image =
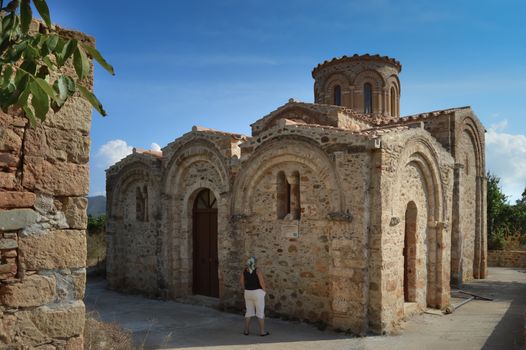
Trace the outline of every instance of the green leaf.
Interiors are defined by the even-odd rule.
[[[23,107],[27,105],[29,94],[30,96],[31,91],[29,86],[27,86],[22,92],[19,96],[17,101],[16,104],[18,106],[23,108]]]
[[[74,67],[78,77],[79,77],[79,80],[82,80],[88,75],[89,71],[89,61],[84,51],[81,47],[77,47],[77,48],[74,53],[73,61]]]
[[[17,0],[12,0],[6,5],[5,10],[8,12],[15,13],[15,12],[19,5],[19,1]]]
[[[34,47],[30,44],[28,44],[23,52],[24,58],[29,59],[35,60],[39,58],[40,57],[39,50]]]
[[[4,67],[2,74],[3,78],[2,86],[7,86],[11,79],[13,73],[13,69],[11,65],[5,65],[5,69]]]
[[[77,40],[73,39],[66,42],[62,50],[61,59],[62,60],[60,66],[64,65],[68,59],[72,56],[74,52],[77,48],[78,44]]]
[[[31,92],[33,97],[31,103],[34,109],[36,117],[44,121],[49,110],[49,98],[45,91],[43,91],[37,82],[33,81],[30,85]]]
[[[32,18],[32,10],[30,4],[30,0],[22,0],[21,3],[20,9],[21,29],[24,34],[28,32]]]
[[[26,115],[27,119],[29,119],[31,127],[33,128],[36,127],[37,123],[34,112],[33,111],[30,106],[23,106],[22,108]]]
[[[59,40],[59,36],[57,35],[51,35],[46,39],[45,46],[48,48],[50,52],[54,51],[57,46]]]
[[[3,90],[4,94],[1,98],[2,98],[2,106],[8,107],[16,104],[20,97],[20,96],[27,87],[29,83],[30,79],[30,75],[22,72],[18,70],[15,76],[15,83],[10,83],[7,88]]]
[[[68,94],[71,96],[72,95],[76,92],[76,84],[74,80],[69,76],[64,76],[64,78],[66,81],[67,86],[68,90]]]
[[[39,78],[36,78],[35,81],[44,92],[50,97],[58,103],[59,101],[57,96],[55,92],[52,87],[48,84],[48,82],[43,79]]]
[[[115,75],[114,69],[113,66],[108,63],[102,56],[99,51],[94,48],[94,47],[81,43],[81,45],[88,54],[99,63],[102,67],[106,69],[110,74]]]
[[[51,21],[50,16],[49,9],[45,0],[33,0],[33,2],[37,10],[49,29],[51,26]]]
[[[54,70],[54,66],[55,66],[54,64],[49,57],[44,57],[42,60],[45,64],[50,70]]]
[[[27,42],[23,40],[20,44],[16,44],[11,46],[11,47],[7,53],[7,59],[12,62],[16,62],[17,61],[21,58],[22,54],[26,48],[27,46]]]
[[[62,105],[69,95],[68,90],[68,83],[65,77],[61,76],[54,82],[53,87],[57,95],[58,100],[57,103],[58,105]]]
[[[93,94],[87,89],[81,85],[77,85],[78,89],[83,97],[103,116],[106,116],[107,114],[99,100],[98,100],[94,94]]]

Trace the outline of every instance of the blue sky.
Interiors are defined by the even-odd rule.
[[[526,125],[523,105],[526,100],[526,26],[523,19],[526,8],[525,1],[418,1],[400,0],[336,1],[305,0],[275,1],[226,0],[216,1],[159,1],[147,2],[116,0],[68,1],[48,0],[54,22],[96,36],[98,48],[115,67],[117,75],[113,77],[97,66],[95,73],[95,90],[110,115],[105,118],[93,114],[91,160],[91,196],[105,192],[104,169],[135,147],[150,148],[162,147],[188,131],[195,125],[249,134],[249,124],[283,104],[291,97],[306,102],[313,102],[313,82],[310,72],[318,63],[336,56],[368,53],[386,55],[401,60],[401,114],[405,115],[470,104],[487,129],[487,168],[500,177],[503,190],[514,201],[526,186]]]

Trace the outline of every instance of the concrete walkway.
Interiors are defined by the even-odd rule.
[[[102,320],[116,323],[133,332],[135,341],[146,349],[204,349],[208,350],[267,349],[299,350],[330,349],[338,350],[359,349],[425,349],[429,350],[464,349],[523,349],[524,313],[526,309],[526,270],[509,268],[490,268],[488,279],[471,283],[462,289],[493,298],[494,301],[473,301],[466,304],[450,315],[441,316],[428,314],[418,315],[406,322],[400,336],[371,336],[363,338],[355,338],[330,331],[321,331],[307,324],[267,319],[268,330],[272,333],[267,338],[255,335],[243,336],[242,331],[243,319],[241,315],[225,313],[201,306],[195,306],[168,301],[151,300],[139,296],[127,295],[106,290],[104,280],[89,282],[85,301],[89,311],[96,311]]]

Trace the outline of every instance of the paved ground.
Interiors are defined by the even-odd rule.
[[[466,304],[450,315],[441,316],[428,314],[419,315],[406,322],[400,336],[371,336],[363,338],[355,338],[329,331],[321,331],[309,325],[272,319],[267,319],[270,336],[262,338],[256,335],[242,336],[242,316],[220,312],[210,308],[177,303],[172,301],[159,301],[107,291],[103,280],[88,282],[86,304],[89,311],[96,311],[104,321],[116,322],[132,332],[138,344],[144,344],[144,349],[203,349],[210,350],[265,349],[296,350],[332,349],[336,350],[359,349],[425,349],[429,350],[464,349],[523,349],[522,336],[526,306],[526,270],[507,268],[490,268],[488,279],[466,285],[463,289],[494,298],[494,301],[473,301]]]

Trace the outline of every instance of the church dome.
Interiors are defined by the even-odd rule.
[[[399,103],[401,90],[398,76],[402,68],[400,62],[390,57],[377,55],[356,55],[350,56],[344,56],[323,62],[313,69],[312,75],[315,80],[314,89],[315,103],[321,104],[338,105],[350,108],[359,113],[377,116],[394,117],[399,117],[400,113]]]

